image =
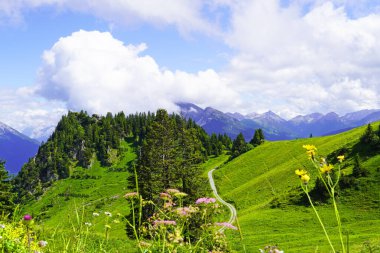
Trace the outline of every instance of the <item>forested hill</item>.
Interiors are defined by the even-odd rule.
[[[155,144],[153,139],[163,135],[170,134],[172,139],[171,145],[171,155],[181,152],[180,147],[192,147],[191,151],[182,149],[182,155],[197,153],[196,162],[203,162],[209,155],[219,153],[221,148],[231,144],[231,140],[226,136],[221,135],[217,138],[212,138],[200,127],[191,120],[186,120],[177,114],[168,115],[165,110],[159,110],[155,113],[137,113],[126,116],[123,112],[113,115],[109,113],[105,116],[94,115],[90,116],[85,112],[70,112],[61,119],[51,137],[41,145],[36,156],[26,163],[15,179],[15,186],[20,198],[25,199],[34,198],[42,194],[45,188],[49,187],[53,181],[67,178],[71,176],[76,167],[90,168],[97,159],[104,166],[109,166],[121,156],[121,142],[133,143],[139,157],[139,168],[152,166],[151,161],[155,153],[165,155],[153,149]],[[169,180],[173,173],[167,170],[167,180],[163,182],[164,186],[169,186]],[[167,120],[165,126],[158,121]],[[157,131],[161,127],[164,132]],[[152,137],[146,140],[147,135]],[[181,139],[180,135],[187,137]]]

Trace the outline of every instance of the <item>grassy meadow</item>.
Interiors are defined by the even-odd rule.
[[[228,162],[229,156],[225,154],[207,161],[202,165],[200,173],[206,178],[208,170],[219,167],[214,176],[219,193],[225,200],[235,205],[238,211],[238,219],[243,239],[241,240],[239,232],[231,230],[226,231],[233,252],[255,252],[267,245],[277,245],[285,252],[331,252],[328,244],[312,209],[308,206],[296,204],[294,200],[299,199],[303,193],[300,187],[300,181],[294,173],[295,169],[302,168],[312,171],[311,165],[301,145],[312,144],[316,146],[320,155],[327,156],[337,150],[346,150],[346,159],[343,164],[343,174],[350,174],[352,170],[353,153],[364,148],[356,146],[366,127],[362,127],[346,132],[331,136],[287,141],[267,142]],[[123,217],[130,212],[124,194],[129,191],[127,179],[132,173],[125,168],[129,168],[136,157],[132,144],[123,142],[124,151],[122,157],[114,160],[114,165],[109,168],[101,167],[96,160],[90,170],[73,166],[71,178],[57,181],[37,200],[30,203],[19,211],[20,214],[29,213],[35,218],[39,238],[47,241],[48,245],[43,252],[138,252],[134,240],[127,239],[125,232],[126,223]],[[344,233],[349,235],[350,252],[380,252],[380,154],[373,154],[366,156],[362,155],[362,165],[369,170],[370,176],[360,178],[354,187],[339,192],[338,202]],[[330,203],[322,203],[317,207],[335,246],[339,249],[339,241],[334,213]],[[221,222],[230,215],[225,211],[218,216]],[[317,173],[311,174],[310,186],[314,184]],[[104,212],[110,212],[112,216],[107,216]],[[374,124],[374,128],[378,129],[378,124]]]
[[[244,239],[242,243],[236,234],[230,234],[236,251],[242,251],[244,243],[248,252],[254,252],[266,245],[277,245],[286,252],[331,252],[323,232],[313,211],[310,207],[292,204],[292,200],[303,193],[300,187],[300,181],[293,171],[299,168],[305,168],[309,171],[313,171],[311,164],[306,155],[302,145],[307,144],[312,144],[316,146],[319,154],[326,156],[339,149],[347,149],[346,160],[343,164],[343,173],[348,174],[352,173],[352,158],[349,153],[357,149],[357,143],[365,128],[361,127],[341,134],[331,136],[288,141],[268,142],[236,158],[215,172],[216,183],[222,196],[235,205],[238,210],[238,216]],[[343,226],[343,232],[349,234],[350,252],[369,252],[365,245],[369,243],[374,247],[380,245],[380,169],[380,154],[369,157],[363,157],[363,166],[370,171],[370,176],[361,178],[355,188],[346,189],[340,192],[338,206],[340,210]],[[331,234],[334,245],[339,245],[335,215],[331,205],[327,203],[317,207],[329,233]],[[318,174],[311,174],[311,185]],[[377,129],[378,123],[373,127]]]

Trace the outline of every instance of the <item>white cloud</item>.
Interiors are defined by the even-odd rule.
[[[34,91],[26,86],[15,90],[5,89],[0,89],[0,100],[1,108],[0,121],[33,138],[48,137],[52,131],[51,127],[56,124],[63,114],[67,113],[66,107],[63,102],[47,100],[33,95]]]
[[[325,112],[334,110],[341,114],[347,112],[367,108],[380,108],[380,102],[377,98],[380,94],[380,15],[372,14],[358,18],[350,18],[344,6],[325,1],[315,5],[308,12],[304,13],[304,6],[297,1],[292,3],[287,7],[283,7],[275,0],[257,1],[243,1],[233,7],[230,33],[226,34],[226,43],[238,51],[231,61],[229,69],[224,74],[240,86],[235,88],[241,93],[250,94],[249,99],[245,99],[246,108],[251,111],[261,111],[270,109],[286,117],[318,111]]]
[[[60,11],[67,11],[79,12],[92,15],[109,22],[111,26],[117,25],[122,26],[133,26],[142,23],[146,23],[156,26],[163,26],[172,25],[176,27],[180,33],[186,35],[191,32],[201,32],[211,34],[215,34],[215,28],[202,14],[202,7],[210,1],[194,0],[168,1],[166,0],[141,0],[137,1],[133,0],[124,0],[122,1],[116,0],[46,0],[2,0],[0,3],[0,25],[1,19],[21,22],[24,11],[33,10],[42,7],[50,6]]]
[[[179,32],[186,35],[192,32],[215,35],[218,40],[222,30],[224,42],[236,52],[223,72],[218,73],[211,69],[194,73],[164,70],[159,66],[153,57],[145,54],[146,45],[125,45],[107,33],[80,31],[61,39],[43,55],[43,62],[38,79],[38,93],[45,98],[36,103],[42,103],[42,111],[38,111],[31,98],[25,99],[25,106],[33,111],[24,112],[23,117],[35,114],[42,119],[44,114],[53,110],[47,107],[48,99],[53,99],[53,107],[59,111],[66,106],[74,111],[83,109],[97,113],[114,112],[122,110],[129,112],[153,110],[163,106],[174,111],[176,101],[190,101],[203,106],[213,106],[222,110],[246,112],[271,110],[288,117],[318,111],[322,112],[335,111],[341,113],[367,108],[380,108],[380,84],[380,25],[379,4],[373,4],[373,0],[336,0],[330,1],[294,0],[284,7],[279,0],[210,0],[206,1],[196,0],[171,1],[161,0],[152,1],[62,0],[0,0],[0,23],[7,17],[16,22],[22,20],[23,11],[50,5],[60,11],[71,11],[89,14],[118,26],[128,26],[143,23],[156,26],[175,26]],[[210,11],[219,7],[228,8],[223,18],[229,18],[219,23],[216,16],[211,18],[204,16],[204,9],[208,5]],[[21,113],[19,107],[12,107]]]
[[[37,93],[45,98],[65,101],[70,110],[86,110],[92,113],[100,113],[124,111],[131,113],[138,111],[154,111],[158,108],[166,108],[172,111],[176,110],[175,102],[190,101],[202,105],[209,105],[217,107],[224,107],[229,104],[233,105],[239,103],[238,94],[226,85],[227,81],[222,78],[213,70],[205,70],[194,74],[181,71],[174,72],[161,69],[152,57],[142,54],[146,48],[146,44],[134,45],[125,45],[120,41],[113,38],[111,34],[94,31],[90,32],[81,30],[59,40],[51,49],[44,52],[43,59],[44,63],[39,72]]]

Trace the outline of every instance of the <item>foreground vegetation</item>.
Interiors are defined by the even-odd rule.
[[[257,130],[257,142],[245,143],[244,139],[238,138],[232,142],[227,140],[226,136],[208,136],[191,121],[187,122],[176,116],[159,110],[156,115],[134,116],[129,118],[122,115],[101,117],[95,116],[89,117],[83,112],[69,114],[57,128],[50,140],[39,150],[39,155],[23,168],[23,172],[16,178],[17,195],[9,202],[2,202],[5,211],[17,199],[22,203],[12,215],[3,215],[0,228],[1,236],[0,241],[3,252],[26,252],[33,250],[40,252],[256,252],[260,249],[264,252],[339,252],[346,247],[346,252],[380,252],[380,196],[380,154],[379,123],[363,127],[333,136],[274,142],[265,142]],[[229,215],[211,196],[206,175],[207,171],[216,167],[220,168],[214,174],[219,193],[238,209],[238,224],[223,223]],[[323,221],[324,231],[319,222],[305,192],[309,194],[313,204]],[[333,181],[334,193],[326,191],[324,179]],[[318,154],[326,160],[316,159],[316,149],[307,149],[308,157],[302,147],[318,147]],[[342,174],[331,168],[330,164],[340,163]],[[6,249],[5,242],[12,247],[20,246],[17,251]],[[3,191],[11,192],[10,184],[3,184]],[[320,167],[328,170],[328,175],[321,175]],[[32,222],[25,222],[25,214],[30,215]],[[301,182],[294,174],[295,169],[299,171]],[[339,222],[337,216],[335,206],[339,206]],[[7,175],[3,173],[2,180],[7,182]],[[331,244],[325,239],[328,233]],[[221,232],[220,227],[230,228]],[[311,157],[317,170],[310,162]]]

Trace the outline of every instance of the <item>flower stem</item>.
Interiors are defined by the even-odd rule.
[[[324,225],[311,199],[307,189],[307,185],[306,184],[305,189],[301,184],[302,188],[306,194],[311,205],[316,215],[321,226],[322,227],[326,237],[328,241],[330,246],[332,249],[334,253],[336,252],[329,237]]]
[[[338,225],[339,235],[342,247],[342,249],[343,253],[346,253],[343,237],[342,233],[342,229],[340,217],[336,202],[335,197],[334,195],[332,197],[334,209]],[[333,187],[332,190],[332,194],[334,194],[334,189]]]

